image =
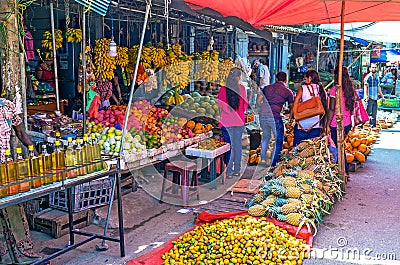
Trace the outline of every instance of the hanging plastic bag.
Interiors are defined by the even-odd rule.
[[[98,95],[95,91],[89,90],[87,93],[87,100],[86,111],[89,111],[90,107],[91,104],[95,96]]]
[[[352,117],[352,121],[353,127],[356,126],[360,125],[364,123],[369,120],[369,117],[367,112],[365,109],[361,99],[357,99],[355,103]]]
[[[88,116],[91,118],[96,118],[98,114],[99,107],[101,102],[100,103],[100,99],[99,94],[98,96],[96,92],[96,94],[92,100],[88,111]]]

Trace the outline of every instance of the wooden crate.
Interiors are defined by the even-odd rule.
[[[69,233],[69,226],[68,213],[58,210],[50,208],[36,214],[33,218],[33,229],[50,235],[55,238],[58,238],[64,235]],[[87,209],[73,214],[74,228],[82,228],[90,225],[91,210]]]
[[[349,172],[356,172],[359,168],[363,168],[365,165],[365,164],[358,161],[354,161],[354,162],[349,163]]]

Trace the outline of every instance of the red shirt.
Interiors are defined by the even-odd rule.
[[[221,111],[220,116],[219,126],[224,127],[243,126],[245,123],[245,117],[244,113],[248,107],[247,97],[246,92],[244,86],[240,85],[240,94],[239,105],[237,110],[232,109],[227,102],[226,91],[226,87],[221,87],[219,91],[218,98],[218,105]]]

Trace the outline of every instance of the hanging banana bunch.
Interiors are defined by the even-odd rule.
[[[194,79],[197,80],[204,80],[207,82],[213,82],[218,80],[219,78],[218,63],[219,65],[219,53],[216,51],[204,51],[198,58],[202,61],[198,62],[197,63],[197,68],[194,74]]]
[[[167,65],[167,56],[164,49],[161,47],[158,48],[153,46],[151,48],[151,56],[154,70],[159,70],[164,69]]]
[[[144,69],[151,69],[152,57],[152,51],[151,47],[143,46],[141,55],[140,59],[140,63],[143,65]]]
[[[42,47],[46,48],[48,50],[53,50],[52,37],[52,35],[50,31],[45,31],[42,36]],[[62,47],[62,42],[63,40],[62,31],[58,29],[56,30],[55,31],[55,48],[58,49]]]
[[[230,71],[233,66],[234,68],[234,62],[233,64],[232,58],[227,58],[225,59],[220,59],[220,63],[218,65],[219,79],[219,83],[221,86],[225,86],[226,80]]]
[[[126,67],[126,71],[130,74],[133,74],[134,72],[136,62],[138,51],[138,45],[135,45],[128,49],[128,63]]]
[[[112,39],[103,38],[95,41],[94,54],[94,68],[95,66],[94,73],[96,78],[99,78],[104,81],[109,80],[111,80],[114,76],[114,71],[116,68],[116,62],[115,58],[111,57],[109,54],[109,47],[111,40]]]
[[[165,68],[166,78],[164,81],[164,85],[171,85],[171,87],[182,86],[190,82],[190,74],[192,71],[192,62],[191,58],[182,52],[180,45],[172,45],[172,49],[166,51],[168,56],[167,59],[168,67]]]
[[[82,41],[82,30],[77,28],[68,28],[65,34],[66,38],[67,38],[67,42],[73,43],[72,42],[78,43]]]
[[[127,47],[122,47],[118,46],[117,49],[117,56],[115,58],[116,64],[122,67],[126,67],[127,66],[129,62],[128,49]]]
[[[133,45],[128,51],[128,61],[129,61],[126,68],[127,71],[132,74],[134,71],[138,53],[139,46],[137,45]],[[142,49],[141,57],[140,58],[140,62],[142,65],[144,69],[151,69],[152,57],[151,48],[149,47],[144,46]]]

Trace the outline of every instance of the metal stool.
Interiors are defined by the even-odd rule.
[[[164,196],[169,196],[173,197],[182,198],[184,206],[188,205],[188,201],[191,196],[197,195],[197,200],[199,200],[199,191],[197,173],[197,167],[196,163],[186,161],[179,160],[175,161],[172,161],[166,164],[165,163],[165,168],[161,194],[160,199],[160,204]],[[165,183],[168,178],[168,172],[170,171],[173,173],[172,186],[167,188],[166,187]],[[181,195],[177,194],[180,186],[181,190]],[[190,179],[190,172],[193,172],[191,180]],[[171,193],[167,192],[172,189]]]

